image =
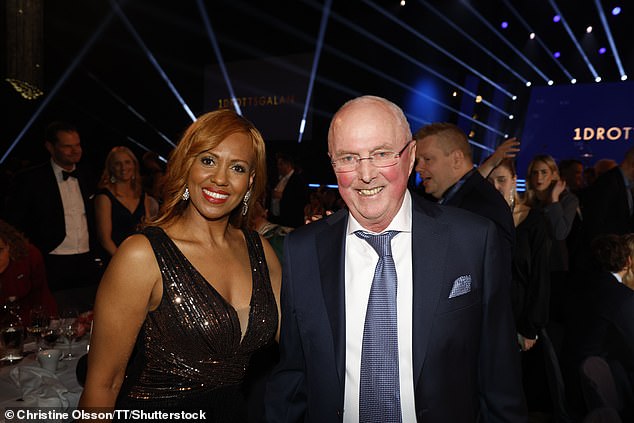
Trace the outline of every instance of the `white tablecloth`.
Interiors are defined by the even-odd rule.
[[[33,403],[23,399],[22,391],[11,377],[12,370],[15,377],[18,373],[14,368],[24,366],[28,368],[19,370],[27,374],[30,367],[35,371],[42,370],[39,365],[36,359],[36,353],[34,352],[27,355],[17,363],[0,367],[0,423],[5,423],[5,418],[4,409],[10,408],[33,407]],[[67,389],[69,393],[65,396],[69,401],[68,408],[76,408],[82,389],[77,380],[76,373],[76,368],[79,357],[85,354],[88,342],[86,341],[77,341],[72,347],[73,359],[62,361],[59,369],[55,372],[50,374],[50,380],[58,386],[61,385]],[[65,353],[68,351],[68,345],[62,343],[55,346],[55,348],[60,349]]]

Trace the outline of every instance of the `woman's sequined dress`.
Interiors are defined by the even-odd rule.
[[[255,231],[243,231],[250,259],[253,284],[248,326],[243,338],[237,313],[192,265],[162,229],[148,226],[142,232],[151,242],[163,279],[163,296],[158,308],[148,314],[136,341],[135,352],[117,401],[117,409],[152,409],[191,410],[202,409],[207,411],[207,421],[246,421],[246,408],[242,384],[252,355],[272,343],[277,328],[278,314],[260,238]]]

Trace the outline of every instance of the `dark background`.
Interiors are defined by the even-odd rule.
[[[561,23],[553,23],[555,3],[604,83],[620,83],[620,75],[593,0],[435,0],[425,1],[409,0],[401,7],[398,0],[334,0],[332,4],[308,115],[311,125],[301,144],[297,143],[298,120],[282,119],[280,125],[287,125],[294,137],[267,137],[268,152],[288,151],[297,156],[309,182],[324,183],[335,181],[326,156],[326,136],[330,117],[343,102],[360,94],[385,96],[403,107],[414,131],[429,121],[444,120],[459,123],[477,142],[494,148],[506,135],[521,135],[531,89],[524,84],[529,79],[533,87],[546,85],[546,81],[513,50],[512,45],[558,86],[570,84],[568,76],[550,55],[560,50],[559,63],[580,83],[595,83],[591,72]],[[191,119],[167,83],[166,77],[195,116],[205,112],[226,93],[209,91],[204,72],[220,67],[196,0],[118,0],[41,0],[41,87],[45,95],[33,101],[22,98],[6,81],[1,84],[0,155],[16,144],[1,166],[13,168],[48,158],[42,144],[43,127],[54,118],[72,121],[79,127],[85,152],[84,161],[101,170],[106,153],[113,145],[127,145],[140,155],[148,148],[166,157]],[[248,63],[254,76],[260,72],[257,62],[293,55],[308,55],[312,63],[324,2],[305,0],[272,0],[262,1],[218,0],[202,2],[225,63]],[[634,37],[632,2],[601,1],[626,73],[634,66],[631,41]],[[2,70],[7,70],[13,50],[8,44],[15,19],[8,4],[21,3],[26,7],[28,0],[7,0],[2,9],[2,32],[5,36]],[[514,101],[456,61],[460,60],[517,97]],[[461,87],[478,94],[514,119],[475,102]],[[449,58],[406,28],[413,29],[457,58]],[[550,52],[530,38],[521,20],[531,27]],[[282,67],[277,72],[295,79],[295,71]],[[612,16],[609,10],[618,5],[624,9],[619,16]],[[475,147],[476,161],[487,152]],[[502,60],[508,69],[492,58],[483,48]],[[163,69],[166,79],[155,68],[153,61]],[[589,24],[595,28],[591,35],[584,32]],[[596,53],[601,46],[609,50],[604,55]],[[510,23],[505,31],[500,28],[502,20]],[[491,28],[501,33],[505,41],[499,38]],[[379,6],[388,16],[376,11]],[[125,20],[116,10],[118,4]]]

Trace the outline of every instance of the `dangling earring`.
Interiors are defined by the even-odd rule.
[[[115,184],[116,183],[116,179],[114,175],[111,175],[109,180],[111,184]]]
[[[189,200],[190,196],[190,193],[187,186],[186,186],[184,191],[182,195],[182,200],[185,201]]]
[[[509,200],[511,211],[514,211],[515,201],[515,190],[516,189],[512,188],[510,193]]]
[[[242,214],[244,216],[247,214],[248,210],[248,202],[251,196],[251,193],[250,188],[246,193],[243,199],[243,203]]]

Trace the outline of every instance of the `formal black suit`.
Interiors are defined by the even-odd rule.
[[[42,253],[46,254],[55,249],[65,238],[65,226],[63,205],[58,185],[51,163],[47,162],[37,166],[29,168],[15,175],[7,207],[7,220],[13,225],[25,233],[32,243],[36,245]],[[94,214],[92,204],[92,197],[95,189],[94,180],[78,166],[77,170],[78,178],[90,229],[92,226]]]
[[[301,174],[295,171],[290,177],[283,191],[280,201],[280,216],[270,219],[275,223],[285,226],[296,228],[304,224],[304,208],[308,201],[308,190],[306,182]]]
[[[469,173],[460,187],[443,201],[443,204],[458,207],[472,212],[489,219],[495,223],[498,229],[500,235],[507,243],[509,253],[514,245],[515,235],[515,229],[512,214],[508,205],[502,196],[495,188],[492,184],[482,177],[478,171],[474,169]]]
[[[412,338],[415,409],[418,422],[476,422],[480,413],[486,422],[511,422],[526,421],[520,377],[518,350],[511,309],[508,276],[499,262],[501,247],[495,226],[489,221],[471,213],[413,198],[412,211],[413,324]],[[282,290],[281,360],[270,378],[266,398],[266,420],[270,422],[341,422],[343,417],[346,351],[345,294],[345,254],[348,211],[342,210],[329,217],[296,230],[286,237]],[[471,291],[449,299],[454,281],[465,274],[472,278]]]
[[[59,302],[65,299],[57,296],[56,292],[96,284],[100,275],[100,270],[94,256],[96,237],[90,235],[94,234],[94,211],[92,198],[96,184],[90,173],[77,166],[76,173],[84,204],[88,224],[91,252],[65,256],[48,254],[62,243],[66,235],[63,203],[56,177],[51,162],[46,163],[27,169],[15,175],[7,204],[7,220],[26,235],[30,240],[43,254],[46,264],[50,288]],[[78,299],[77,307],[88,307],[86,301]]]
[[[584,358],[591,356],[601,356],[610,363],[619,363],[617,368],[625,370],[626,375],[621,379],[617,378],[619,383],[629,384],[629,390],[634,389],[634,291],[621,283],[610,273],[605,271],[599,271],[586,276],[586,282],[577,284],[577,290],[569,293],[566,310],[566,341],[564,351],[564,372],[571,390],[570,395],[573,403],[577,405],[581,402],[579,388],[579,368]],[[625,411],[633,415],[634,403]]]
[[[588,188],[584,201],[583,216],[586,241],[590,241],[600,234],[624,234],[634,232],[634,219],[630,213],[627,190],[622,172],[619,166],[600,176],[592,187]]]
[[[630,215],[627,189],[623,174],[618,166],[602,175],[589,187],[584,191],[583,206],[581,210],[583,219],[577,236],[578,240],[578,245],[572,258],[571,270],[581,278],[590,271],[592,262],[590,247],[593,239],[602,234],[616,234],[620,235],[634,232],[634,216]]]

